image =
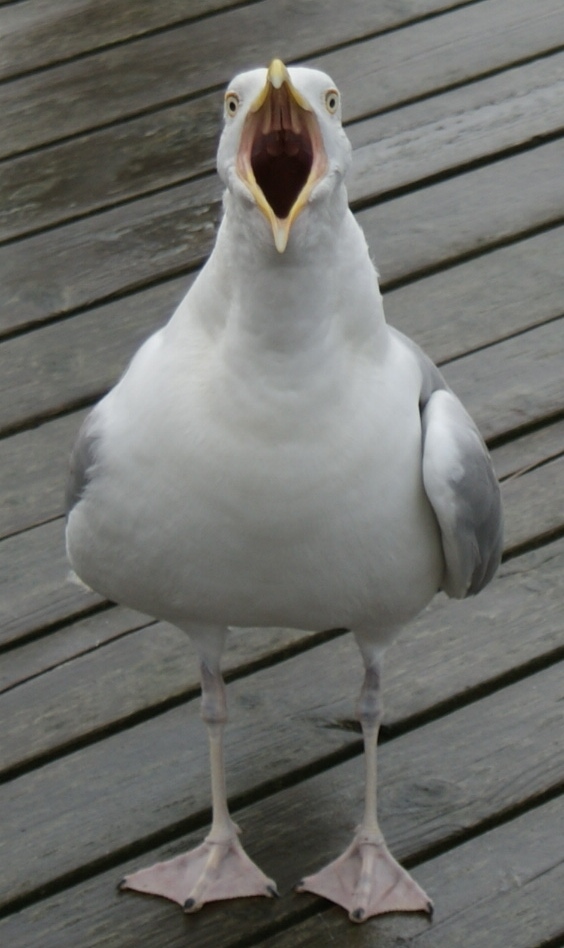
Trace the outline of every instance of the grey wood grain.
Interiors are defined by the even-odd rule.
[[[33,525],[61,515],[64,511],[63,491],[68,469],[71,448],[87,412],[83,410],[62,417],[40,426],[0,441],[0,537],[5,537]]]
[[[363,228],[384,285],[423,274],[431,268],[453,264],[463,255],[475,253],[520,236],[526,237],[528,231],[561,222],[564,205],[564,184],[561,189],[554,176],[564,157],[564,142],[558,141],[463,174],[359,212],[356,217]],[[535,205],[529,202],[529,195],[534,199]]]
[[[503,497],[507,520],[506,539],[506,549],[511,550],[530,541],[533,531],[539,543],[564,529],[564,445],[561,441],[559,457],[537,468],[528,475],[517,475],[503,483]]]
[[[498,437],[513,430],[518,431],[522,426],[556,414],[562,408],[562,374],[564,334],[564,317],[442,366],[446,379],[469,410],[486,438]]]
[[[442,841],[451,840],[475,828],[500,810],[521,807],[561,783],[564,764],[561,740],[562,669],[554,666],[384,745],[380,755],[380,796],[383,826],[392,847],[402,858]],[[207,781],[192,742],[188,753],[189,781],[179,771],[180,744],[192,733],[173,728],[173,733],[164,734],[162,717],[156,757],[150,759],[146,743],[138,744],[134,729],[5,785],[0,792],[9,821],[4,842],[13,851],[12,836],[19,840],[3,883],[3,898],[29,889],[28,859],[33,851],[34,869],[33,887],[109,851],[133,836],[138,840],[162,822],[170,823],[206,806]],[[261,831],[251,853],[269,874],[274,871],[284,892],[295,880],[298,867],[286,840],[301,841],[299,870],[308,872],[347,843],[362,802],[362,765],[357,757],[285,791],[283,803],[277,795],[264,798],[256,815]],[[230,736],[236,760],[228,753],[231,794],[279,773],[286,720],[271,733],[270,749],[257,754],[255,737],[264,726],[265,701],[254,694],[245,738],[233,727]],[[323,710],[317,707],[317,734],[305,741],[303,689],[300,734],[291,694],[295,750],[284,747],[285,773],[314,747],[329,746],[336,729],[320,726]],[[290,899],[266,906],[271,920],[280,920],[292,909]],[[245,905],[248,921],[257,928],[252,903]],[[130,912],[144,911],[141,901],[133,899]],[[278,846],[274,847],[266,827],[277,836]],[[112,772],[112,762],[119,762],[119,772]],[[200,945],[218,943],[201,938]],[[144,725],[147,738],[151,727]]]
[[[415,103],[389,111],[403,95],[392,84],[377,84],[369,74],[348,90],[345,71],[345,110],[349,121],[356,120],[348,130],[356,149],[349,184],[350,199],[361,202],[395,188],[509,147],[521,146],[560,127],[564,54],[560,53]],[[220,95],[213,93],[104,129],[88,133],[39,151],[0,164],[0,192],[3,198],[0,214],[0,239],[9,238],[98,210],[123,200],[178,183],[214,169],[219,123]],[[431,71],[426,60],[418,58],[406,72],[399,62],[391,74],[395,78],[409,76],[414,93],[432,92],[440,78],[440,62]],[[367,121],[358,121],[368,110],[363,98],[368,94],[379,95],[378,106],[386,111]],[[356,58],[364,57],[369,64],[376,62],[371,40],[356,47]],[[504,44],[495,47],[503,59],[507,49]],[[330,61],[320,63],[331,71]],[[380,102],[384,91],[388,98]]]
[[[435,859],[418,865],[414,873],[422,884],[436,893],[433,922],[418,915],[384,915],[354,929],[342,911],[319,899],[316,913],[305,921],[299,919],[308,898],[283,892],[284,923],[295,921],[287,931],[261,938],[261,932],[272,931],[272,911],[279,917],[276,903],[240,902],[206,907],[202,913],[186,918],[162,901],[114,895],[115,869],[24,910],[16,916],[0,922],[0,935],[15,948],[74,948],[79,944],[94,948],[151,948],[164,943],[171,948],[183,948],[187,941],[196,948],[212,945],[213,932],[222,932],[222,948],[239,945],[241,937],[252,936],[255,944],[276,948],[313,948],[317,945],[338,944],[390,948],[405,946],[444,948],[467,944],[483,948],[485,936],[489,948],[529,948],[557,936],[562,925],[562,856],[560,843],[563,806],[561,797],[461,845]],[[300,837],[284,824],[281,812],[280,827],[271,847],[293,854],[297,862],[308,843],[303,822]],[[252,821],[252,811],[245,811],[246,839],[258,844],[260,829]],[[126,872],[138,865],[129,863]]]
[[[104,645],[154,621],[143,615],[123,607],[114,607],[94,614],[51,632],[46,636],[3,653],[0,665],[0,693],[34,679],[79,657],[98,650]]]
[[[134,715],[184,697],[199,691],[199,662],[186,634],[165,622],[148,624],[148,619],[130,611],[116,609],[104,614],[115,628],[117,618],[122,635],[106,638],[105,647],[91,647],[82,654],[59,657],[53,666],[0,695],[0,708],[9,715],[10,724],[0,751],[0,772],[29,765],[37,756],[57,752],[88,735],[92,739]],[[226,676],[262,662],[280,661],[296,649],[306,647],[321,637],[305,631],[282,629],[232,631],[222,666]],[[50,644],[51,660],[58,643]],[[21,649],[7,655],[19,659]],[[11,671],[9,660],[3,676]],[[30,666],[26,663],[25,668],[29,676]],[[86,620],[76,624],[83,628]],[[35,643],[25,648],[28,653]]]
[[[522,436],[496,448],[494,455],[494,463],[498,478],[505,478],[525,473],[530,467],[554,459],[562,454],[564,434],[564,420],[560,420]]]
[[[19,152],[187,97],[214,86],[223,86],[237,71],[268,63],[274,56],[293,59],[314,55],[331,46],[362,38],[367,34],[398,27],[415,17],[461,5],[449,0],[406,0],[399,6],[367,3],[363,0],[349,0],[346,8],[336,0],[311,0],[296,5],[295,0],[263,0],[222,14],[129,42],[38,74],[16,79],[0,88],[0,107],[3,117],[2,155]],[[512,0],[520,6],[513,19],[522,44],[529,51],[552,44],[560,28],[553,12],[554,0],[542,0],[543,10],[540,17],[527,16],[525,0]],[[533,25],[537,21],[543,24],[539,29]],[[505,0],[494,0],[497,6]]]
[[[51,65],[104,46],[126,41],[156,29],[169,28],[176,24],[199,16],[213,13],[237,5],[239,0],[177,0],[162,0],[157,4],[150,0],[83,0],[24,0],[0,10],[0,75],[3,79]]]
[[[5,645],[53,623],[67,620],[74,615],[76,619],[102,602],[101,597],[70,581],[64,542],[64,523],[61,518],[33,530],[6,539],[0,543],[0,644]]]
[[[440,364],[561,316],[564,312],[564,272],[561,264],[564,254],[564,228],[558,227],[469,260],[385,294],[384,306],[388,322],[412,337]]]
[[[255,942],[266,948],[315,948],[332,942],[363,948],[374,945],[377,937],[378,948],[451,948],[464,945],[474,948],[525,948],[545,944],[560,935],[564,927],[564,908],[561,896],[564,883],[564,867],[561,844],[561,827],[564,820],[564,801],[558,798],[478,837],[437,858],[418,866],[416,873],[421,885],[437,892],[432,924],[420,915],[383,916],[353,932],[344,914],[321,903],[320,913],[280,934]]]

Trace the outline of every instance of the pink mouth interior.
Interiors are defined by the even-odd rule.
[[[251,125],[249,129],[250,141],[250,163],[257,183],[277,218],[283,220],[288,216],[307,181],[314,163],[314,147],[310,131],[312,116],[297,104],[284,84],[279,90],[272,89],[260,109],[249,117]]]

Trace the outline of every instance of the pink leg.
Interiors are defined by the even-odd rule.
[[[211,660],[209,655],[201,661],[202,701],[202,716],[207,728],[209,741],[212,797],[212,824],[210,832],[202,844],[191,851],[128,876],[120,884],[120,889],[130,889],[145,893],[163,896],[182,905],[186,912],[195,912],[207,902],[238,897],[259,895],[272,896],[277,895],[275,883],[266,877],[247,855],[238,839],[239,830],[229,815],[226,798],[223,746],[223,733],[227,718],[225,688],[219,669],[219,654]]]
[[[414,879],[397,863],[388,850],[377,820],[377,740],[381,714],[380,691],[380,670],[376,651],[364,641],[359,639],[365,665],[365,677],[358,704],[358,717],[361,723],[364,737],[366,774],[365,807],[363,820],[350,845],[340,857],[318,872],[304,879],[298,887],[298,891],[309,891],[322,896],[344,907],[353,921],[362,922],[374,915],[394,911],[425,911],[432,914],[432,903]]]

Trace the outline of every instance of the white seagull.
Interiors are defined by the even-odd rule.
[[[212,255],[169,322],[140,348],[123,377],[86,419],[73,451],[68,493],[67,549],[72,568],[85,583],[108,598],[177,625],[191,637],[200,658],[203,718],[209,734],[213,817],[210,834],[195,850],[126,877],[121,887],[165,896],[192,912],[211,900],[277,892],[274,885],[245,853],[227,809],[222,740],[227,713],[220,661],[228,627],[348,628],[355,636],[366,668],[357,710],[364,737],[366,766],[365,809],[361,824],[344,854],[298,886],[342,905],[354,921],[394,910],[432,910],[430,898],[388,852],[376,815],[376,743],[381,716],[380,665],[382,651],[399,628],[417,614],[440,589],[458,599],[478,592],[493,577],[502,553],[502,521],[499,488],[479,430],[433,364],[414,343],[385,323],[377,277],[363,234],[349,209],[344,181],[352,150],[341,124],[340,94],[329,76],[315,69],[287,68],[278,58],[268,67],[237,75],[225,94],[225,123],[218,150],[218,171],[225,185],[224,214]]]

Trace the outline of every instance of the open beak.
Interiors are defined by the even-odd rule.
[[[265,86],[250,108],[244,124],[237,160],[237,172],[253,195],[257,204],[271,225],[276,249],[281,253],[285,251],[293,222],[305,206],[315,185],[326,172],[327,163],[322,137],[316,117],[307,101],[292,84],[288,70],[281,60],[275,58],[269,67]]]

